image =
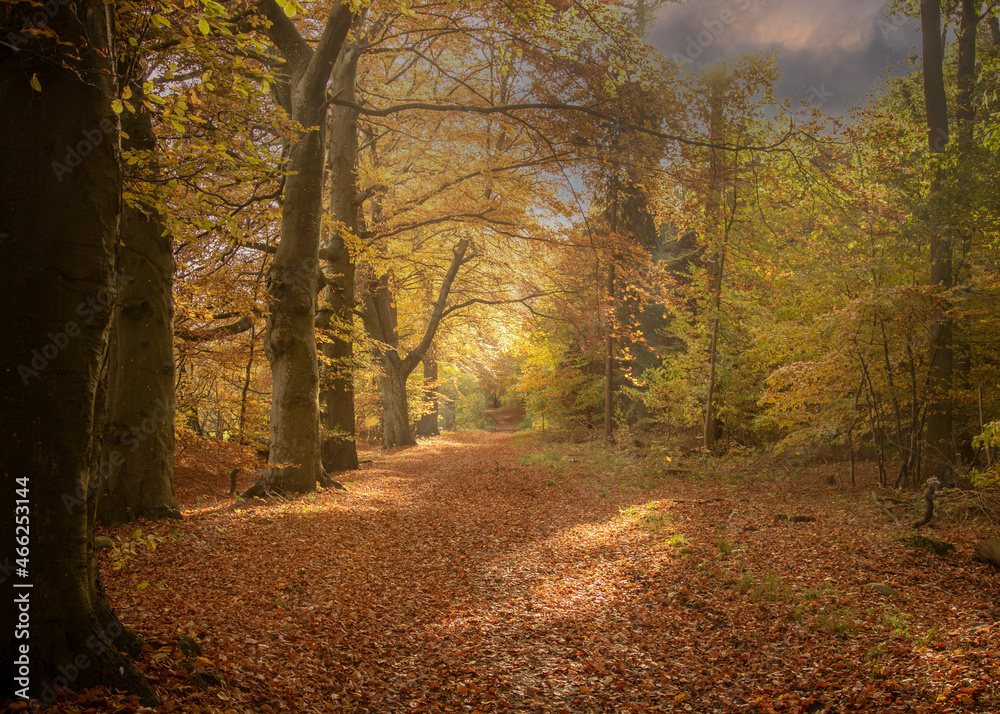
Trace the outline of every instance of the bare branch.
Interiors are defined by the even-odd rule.
[[[686,145],[726,150],[745,150],[765,152],[777,149],[786,143],[795,133],[790,129],[778,141],[768,145],[755,146],[724,143],[714,143],[666,133],[659,130],[631,123],[585,106],[561,103],[523,103],[493,106],[466,105],[458,104],[451,105],[422,102],[411,102],[380,109],[367,108],[355,102],[336,99],[333,103],[353,110],[362,115],[384,117],[410,110],[488,114],[508,114],[515,111],[540,110],[575,111],[616,125],[627,130]]]

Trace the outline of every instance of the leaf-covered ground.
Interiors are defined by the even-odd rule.
[[[642,457],[594,444],[549,444],[523,434],[449,434],[411,449],[383,455],[343,478],[347,491],[326,490],[297,500],[253,506],[213,495],[229,490],[227,477],[187,462],[177,475],[188,518],[111,532],[120,550],[101,554],[109,596],[122,620],[151,642],[140,665],[163,699],[162,711],[305,712],[552,712],[657,711],[698,712],[1000,712],[998,573],[971,556],[979,530],[948,513],[927,534],[957,545],[957,553],[943,558],[911,547],[863,492],[826,483],[835,466],[808,469],[748,463],[738,470],[704,458],[669,462],[655,454]],[[97,691],[60,705],[63,711],[130,709],[129,699]],[[201,643],[200,658],[169,644],[184,634]],[[883,582],[897,593],[887,596],[867,586]],[[814,521],[796,522],[780,516],[810,516]],[[226,684],[213,686],[212,673],[222,674]]]

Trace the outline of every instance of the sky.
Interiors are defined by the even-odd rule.
[[[843,114],[851,105],[864,102],[865,96],[877,86],[879,78],[889,66],[894,74],[904,73],[907,56],[918,52],[919,24],[916,18],[883,15],[884,0],[688,0],[679,4],[668,4],[661,11],[648,39],[667,56],[693,69],[748,52],[774,51],[783,76],[777,88],[779,95],[792,98],[793,104],[804,101],[833,116]]]

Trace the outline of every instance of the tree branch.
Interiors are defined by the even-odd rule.
[[[519,298],[514,298],[490,300],[479,298],[473,298],[454,305],[445,310],[442,316],[443,318],[453,313],[475,304],[491,306],[519,303],[523,304],[536,315],[545,316],[534,311],[527,301],[549,295],[549,293],[538,293]]]
[[[261,0],[257,5],[271,25],[265,30],[268,37],[278,50],[289,65],[294,75],[299,75],[304,72],[313,55],[313,50],[299,32],[292,21],[277,4],[274,0]]]
[[[769,145],[751,146],[709,142],[666,133],[661,131],[622,120],[585,106],[560,103],[526,103],[492,106],[466,105],[458,104],[450,105],[421,102],[411,102],[380,109],[367,108],[355,102],[336,99],[332,103],[349,108],[361,114],[381,117],[412,110],[490,114],[507,114],[514,111],[539,110],[575,111],[616,125],[627,130],[691,146],[729,150],[772,151],[786,143],[796,133],[789,129],[780,140]]]
[[[250,316],[245,316],[233,323],[216,327],[199,330],[191,330],[183,328],[177,330],[175,334],[181,339],[190,342],[204,342],[213,340],[230,335],[240,334],[249,330],[253,327],[253,320]]]
[[[402,361],[401,366],[404,374],[408,376],[419,363],[430,346],[436,333],[439,324],[446,312],[445,308],[452,285],[460,268],[466,261],[465,255],[469,245],[469,240],[463,237],[454,249],[452,261],[439,289],[439,294],[422,340]]]
[[[314,96],[325,88],[331,75],[335,61],[340,53],[354,20],[354,16],[349,3],[344,2],[331,9],[322,35],[302,80],[302,87],[298,91],[307,92],[306,96]]]

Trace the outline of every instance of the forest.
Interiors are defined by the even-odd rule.
[[[994,712],[1000,710],[1000,462],[1000,3],[971,0],[895,0],[882,7],[881,31],[913,31],[913,53],[844,113],[830,111],[822,91],[800,102],[781,95],[782,62],[767,50],[702,65],[648,41],[668,0],[1,0],[0,14],[0,291],[14,332],[0,343],[0,468],[2,472],[0,706],[6,711],[115,712],[605,712]],[[734,15],[759,0],[727,0],[701,46],[738,27]]]

